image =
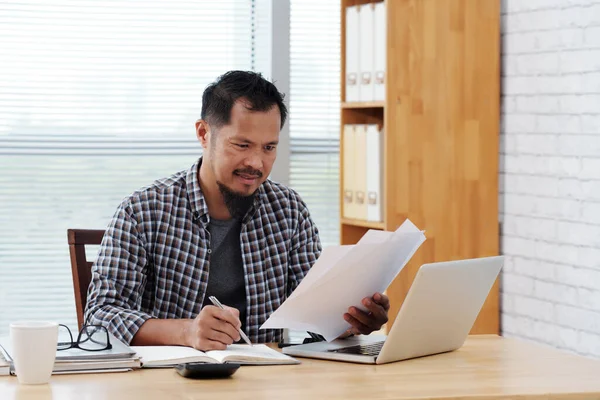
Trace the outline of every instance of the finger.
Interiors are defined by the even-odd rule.
[[[236,329],[240,328],[241,327],[241,323],[238,317],[233,314],[230,311],[221,309],[216,307],[212,307],[214,308],[211,308],[211,312],[214,317],[222,321],[228,322],[230,324]]]
[[[345,312],[344,317],[344,318],[347,322],[351,324],[352,326],[351,332],[354,334],[368,334],[373,330],[370,328],[351,315]]]
[[[383,307],[388,312],[390,308],[390,304],[389,297],[383,294],[379,293],[375,293],[374,297],[373,295],[373,300]]]
[[[203,351],[216,350],[224,350],[228,347],[226,345],[220,342],[211,340],[206,340],[201,343],[201,344],[198,349],[199,350]]]
[[[219,342],[225,345],[229,345],[233,343],[234,339],[230,336],[229,335],[217,330],[209,330],[206,334],[206,338],[213,341],[218,342]]]
[[[368,298],[364,298],[362,302],[365,307],[366,307],[370,314],[369,316],[371,320],[377,323],[382,324],[386,322],[388,318],[387,316],[387,312],[382,306]]]
[[[229,323],[229,322],[221,320],[215,318],[210,325],[210,328],[215,331],[218,331],[230,337],[234,341],[239,341],[240,337],[239,330]]]
[[[348,311],[348,315],[349,313],[353,318],[357,320],[362,324],[369,327],[374,327],[375,322],[373,317],[370,315],[355,307],[350,307]]]
[[[230,312],[234,314],[234,315],[239,321],[239,317],[240,313],[238,309],[232,307],[226,306],[224,306],[225,309]]]

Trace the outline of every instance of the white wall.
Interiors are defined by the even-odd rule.
[[[503,0],[503,78],[500,194],[501,214],[503,225],[502,250],[508,258],[502,281],[502,329],[504,335],[534,340],[586,355],[600,357],[600,0]]]

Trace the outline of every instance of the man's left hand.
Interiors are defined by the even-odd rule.
[[[376,293],[370,298],[363,298],[362,303],[367,310],[366,312],[354,307],[349,307],[348,312],[344,314],[344,319],[353,326],[349,331],[353,334],[370,334],[371,332],[379,330],[388,320],[388,311],[390,307],[389,299],[387,296],[380,293]]]

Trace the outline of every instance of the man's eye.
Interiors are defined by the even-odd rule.
[[[248,148],[248,145],[246,144],[236,144],[237,147],[238,145],[238,147],[243,149]]]
[[[273,145],[269,145],[265,146],[265,148],[268,152],[269,151],[275,150],[276,147]]]

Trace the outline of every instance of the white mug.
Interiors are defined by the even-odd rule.
[[[34,321],[24,321],[20,322],[10,323],[11,355],[18,381],[23,384],[43,384],[49,382],[53,369],[56,355],[58,340],[58,324],[54,322]]]

